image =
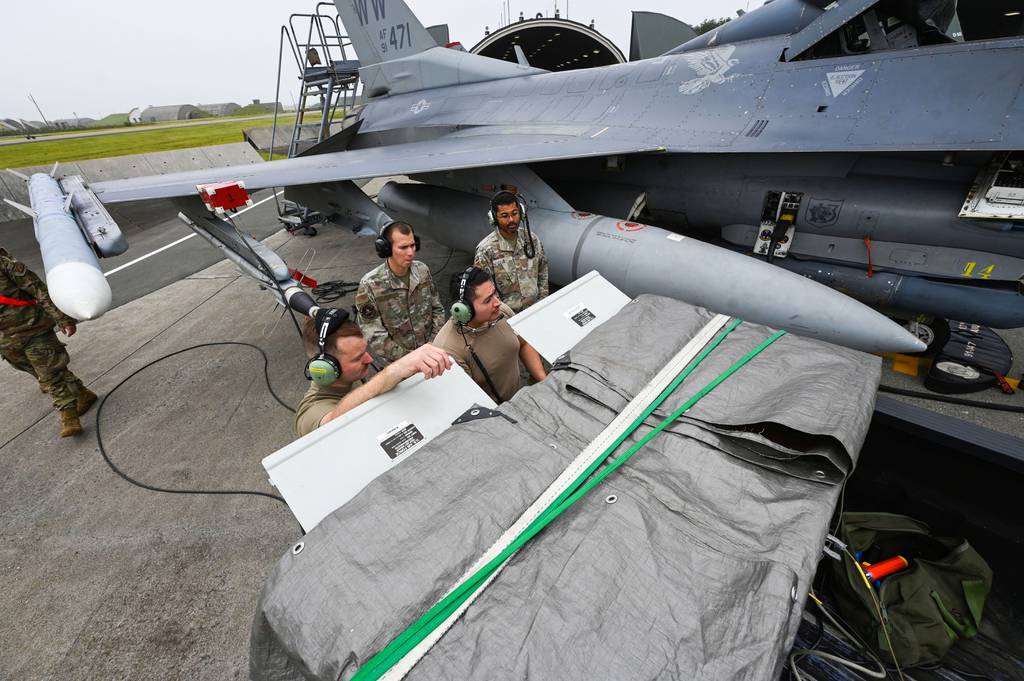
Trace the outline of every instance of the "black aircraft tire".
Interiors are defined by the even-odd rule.
[[[958,362],[951,358],[939,356],[928,372],[924,382],[927,389],[931,391],[943,394],[962,394],[976,392],[991,387],[997,382],[993,375],[984,373],[974,367]]]

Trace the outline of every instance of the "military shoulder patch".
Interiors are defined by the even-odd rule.
[[[366,319],[372,319],[377,316],[378,312],[375,306],[371,303],[366,303],[359,308],[360,316]]]

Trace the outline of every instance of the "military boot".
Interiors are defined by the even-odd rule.
[[[97,400],[97,395],[88,389],[89,388],[82,387],[77,397],[77,414],[81,416],[88,412],[88,411]]]
[[[82,428],[75,405],[65,408],[60,411],[61,425],[61,438],[67,437],[76,436],[82,433]]]

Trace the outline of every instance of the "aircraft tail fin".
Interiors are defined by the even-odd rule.
[[[335,0],[335,4],[362,67],[415,55],[438,45],[403,0]]]
[[[360,75],[369,98],[439,87],[542,73],[541,69],[438,46],[404,0],[333,0],[360,62]]]

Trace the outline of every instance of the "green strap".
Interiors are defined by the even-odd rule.
[[[963,580],[961,583],[965,599],[973,621],[973,632],[968,636],[973,636],[976,632],[981,623],[983,608],[989,591],[989,587],[984,580],[978,579],[974,580]]]
[[[733,320],[672,382],[580,476],[556,498],[554,502],[501,552],[474,574],[470,576],[367,662],[353,677],[353,681],[374,681],[380,678],[442,623],[479,589],[481,585],[515,553],[556,518],[615,471],[663,430],[730,376],[786,333],[778,331],[748,353],[702,389],[656,426],[646,435],[597,474],[592,474],[664,401],[679,385],[743,320]]]
[[[977,624],[978,620],[963,618],[963,621],[947,608],[938,592],[934,590],[929,593],[939,610],[945,625],[948,629],[953,631],[960,638],[970,638],[977,634]],[[976,605],[972,605],[969,600],[968,604],[973,618]],[[968,581],[962,583],[966,594],[968,593]]]

